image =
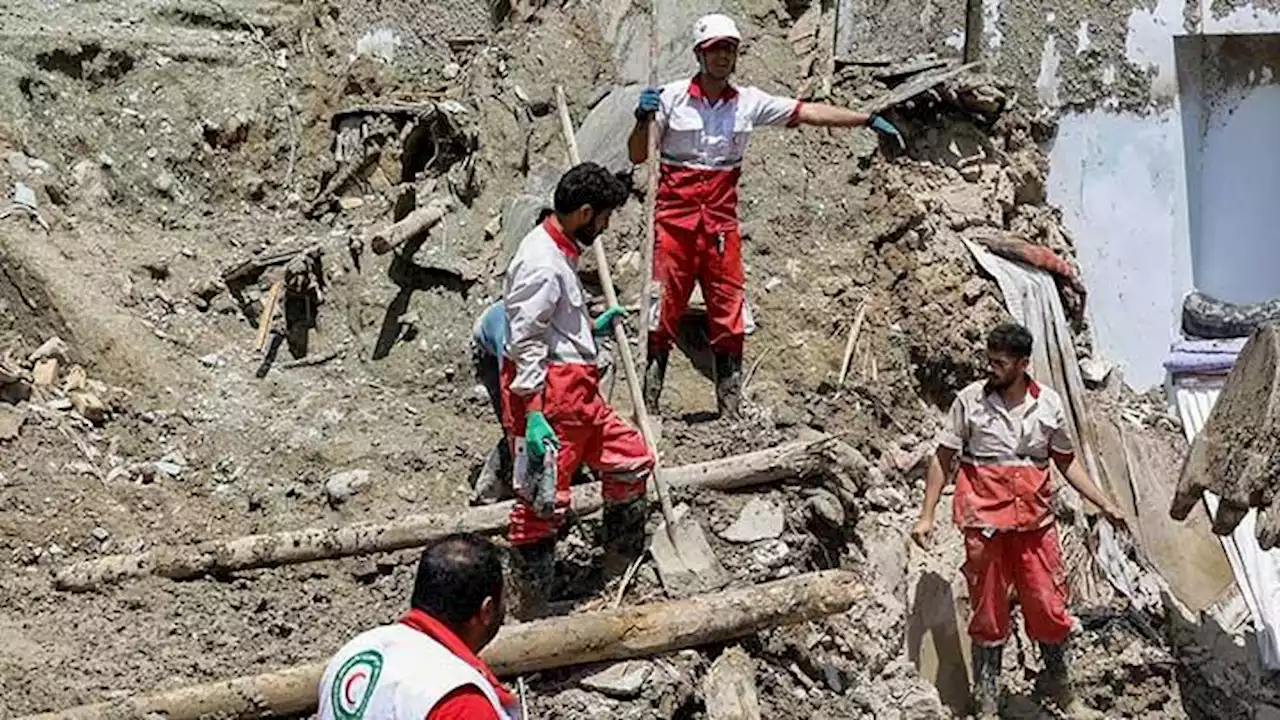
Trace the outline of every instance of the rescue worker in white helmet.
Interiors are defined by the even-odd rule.
[[[658,316],[649,335],[643,395],[650,414],[657,414],[670,350],[676,340],[679,321],[686,310],[695,281],[700,284],[705,299],[716,382],[717,405],[721,415],[736,416],[739,411],[746,308],[745,281],[737,214],[740,170],[751,133],[760,126],[868,127],[901,146],[900,132],[886,119],[827,104],[805,102],[771,95],[755,87],[734,85],[731,81],[736,65],[741,35],[734,21],[721,13],[701,17],[693,27],[692,48],[700,66],[696,77],[642,90],[635,113],[636,123],[628,139],[629,159],[637,164],[647,161],[650,120],[654,120],[659,135],[660,177],[656,200],[656,240],[653,263]]]

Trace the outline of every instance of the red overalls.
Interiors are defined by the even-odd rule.
[[[975,644],[1000,645],[1007,640],[1010,630],[1011,589],[1016,589],[1030,639],[1054,645],[1063,641],[1073,626],[1067,610],[1067,582],[1055,521],[1051,512],[1050,459],[1070,462],[1073,452],[1059,395],[1030,380],[1025,402],[1017,408],[1006,408],[1001,397],[978,382],[964,389],[952,405],[949,424],[943,429],[939,444],[961,452],[953,503],[953,518],[965,537],[966,559],[963,569],[969,588],[972,614],[968,630]]]
[[[695,281],[701,285],[706,305],[712,351],[741,357],[744,333],[745,281],[737,214],[738,188],[742,160],[752,131],[757,125],[792,126],[796,124],[801,102],[770,95],[754,87],[730,88],[712,103],[697,78],[664,85],[656,119],[661,137],[661,171],[656,199],[654,273],[659,298],[657,318],[649,337],[650,351],[668,351],[677,339],[679,322],[687,308]]]
[[[557,486],[554,517],[542,519],[518,496],[510,518],[509,539],[512,545],[527,545],[555,536],[570,505],[570,480],[584,462],[600,478],[605,504],[626,502],[643,496],[655,461],[640,433],[621,419],[600,395],[597,349],[583,291],[576,270],[580,250],[552,217],[526,235],[508,267],[504,300],[510,328],[501,380],[504,430],[513,443],[524,443],[526,412],[543,411],[560,444],[557,457]]]

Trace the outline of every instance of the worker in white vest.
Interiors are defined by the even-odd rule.
[[[476,535],[462,534],[450,536],[427,549],[419,562],[410,609],[398,622],[365,632],[341,648],[328,663],[319,687],[319,712],[319,720],[519,720],[518,701],[500,682],[477,653],[495,637],[503,618],[503,574],[499,551],[490,541]]]

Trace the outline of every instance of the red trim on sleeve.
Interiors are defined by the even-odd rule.
[[[488,700],[479,689],[471,685],[467,685],[456,689],[450,693],[427,714],[425,720],[499,720],[497,714]]]
[[[796,105],[791,114],[786,125],[789,128],[799,127],[800,123],[800,116],[801,108],[807,103],[798,100]]]
[[[1076,456],[1074,452],[1063,452],[1050,449],[1050,456],[1054,461],[1062,463],[1069,463],[1074,460]]]

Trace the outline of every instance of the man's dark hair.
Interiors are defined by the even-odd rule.
[[[584,162],[567,171],[557,185],[554,195],[554,206],[557,213],[564,215],[574,212],[585,205],[590,205],[597,213],[623,206],[628,197],[629,189],[624,181],[601,166],[592,162]]]
[[[1003,353],[1019,359],[1031,357],[1033,342],[1033,336],[1027,328],[1017,323],[1004,323],[993,329],[987,337],[987,347],[988,351]]]
[[[499,550],[491,541],[474,534],[453,534],[424,550],[418,566],[411,602],[413,608],[427,613],[448,625],[460,625],[477,614],[486,596],[500,601],[503,587],[503,574]]]

